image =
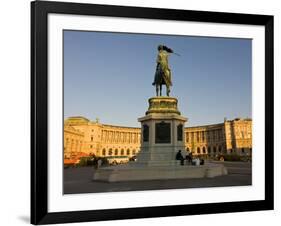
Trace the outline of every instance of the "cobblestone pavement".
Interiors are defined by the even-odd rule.
[[[252,168],[251,163],[245,162],[215,162],[219,164],[223,164],[227,167],[228,171],[228,175],[212,178],[184,179],[164,180],[142,181],[117,182],[111,183],[106,182],[94,181],[92,179],[94,168],[90,167],[72,168],[64,169],[64,193],[67,194],[83,193],[104,192],[126,191],[149,190],[169,189],[192,188],[217,187],[220,186],[238,186],[251,185],[252,181],[252,174],[251,172]]]

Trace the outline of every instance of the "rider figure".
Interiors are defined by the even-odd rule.
[[[159,45],[158,48],[157,64],[156,69],[154,80],[154,81],[152,84],[152,85],[156,85],[156,93],[158,97],[159,91],[159,86],[160,88],[160,97],[162,94],[162,85],[166,85],[166,92],[167,96],[169,96],[170,90],[170,86],[172,86],[171,75],[171,71],[169,67],[168,60],[169,54],[174,52],[173,51],[173,50],[163,45]]]

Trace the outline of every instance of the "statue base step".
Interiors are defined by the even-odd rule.
[[[184,165],[156,166],[144,166],[140,164],[131,164],[123,165],[113,166],[101,168],[95,171],[93,178],[93,180],[105,181],[110,182],[130,181],[151,180],[156,180],[179,179],[202,178],[209,178],[225,175],[227,174],[227,169],[223,165],[217,164],[209,164],[197,166],[188,165]]]

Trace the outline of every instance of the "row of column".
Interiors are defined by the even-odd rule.
[[[123,132],[117,131],[103,130],[102,132],[102,136],[101,138],[102,142],[109,143],[140,143],[140,133],[130,132]]]
[[[67,138],[65,144],[65,152],[81,152],[82,146],[82,141],[78,139],[71,139]]]
[[[222,130],[218,129],[219,130],[202,131],[188,132],[186,132],[186,141],[187,143],[192,142],[201,142],[213,140],[214,141],[221,141],[223,139],[223,135]]]

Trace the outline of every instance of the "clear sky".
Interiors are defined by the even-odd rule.
[[[141,127],[136,118],[144,116],[148,106],[148,99],[155,95],[155,88],[152,84],[156,68],[157,46],[162,43],[177,52],[182,56],[171,55],[169,63],[172,73],[173,86],[170,95],[179,99],[178,107],[184,117],[189,119],[187,126],[203,125],[223,122],[224,118],[232,119],[238,117],[251,117],[252,93],[252,42],[248,39],[235,39],[225,38],[157,35],[98,32],[72,31],[64,31],[64,117],[75,116],[83,116],[91,120],[99,118],[101,123],[126,126]],[[163,87],[164,95],[167,90]]]

